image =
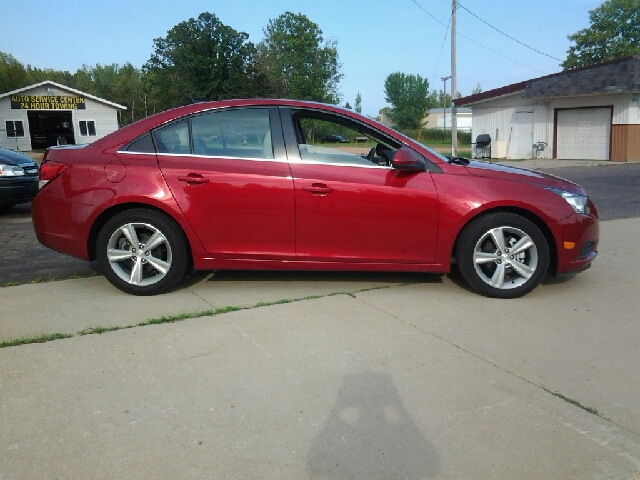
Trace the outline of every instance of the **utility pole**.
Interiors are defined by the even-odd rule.
[[[457,108],[454,101],[457,97],[457,80],[456,57],[456,22],[457,0],[452,0],[451,38],[451,75],[452,119],[451,131],[452,139],[452,157],[457,157]]]
[[[446,81],[452,78],[451,76],[447,76],[445,77],[441,77],[441,79],[444,83],[443,105],[443,129],[446,130]]]

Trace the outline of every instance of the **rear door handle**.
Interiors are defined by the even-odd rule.
[[[302,186],[302,190],[313,194],[320,195],[325,195],[333,192],[333,189],[325,184],[321,183],[314,183],[310,186]]]
[[[209,179],[204,177],[200,174],[196,173],[189,173],[188,175],[184,176],[179,176],[178,179],[180,181],[186,182],[190,184],[201,184],[208,183]]]

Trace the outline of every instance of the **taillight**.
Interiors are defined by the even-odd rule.
[[[41,189],[48,183],[56,178],[64,172],[68,167],[67,165],[59,162],[52,161],[43,162],[40,168],[39,177],[39,185]]]

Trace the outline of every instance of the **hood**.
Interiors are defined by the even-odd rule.
[[[30,157],[21,153],[6,149],[0,148],[0,164],[20,166],[27,165],[31,166],[35,164],[35,161]]]
[[[562,178],[552,175],[537,171],[486,162],[472,160],[466,167],[467,171],[473,175],[506,180],[562,190],[582,195],[586,195],[585,191],[578,185]]]

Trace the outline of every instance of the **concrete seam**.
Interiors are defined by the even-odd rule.
[[[386,314],[407,325],[464,352],[469,355],[490,365],[531,385],[549,394],[575,406],[612,424],[636,436],[640,436],[639,434],[620,424],[598,413],[594,413],[582,406],[578,406],[540,385],[522,376],[503,367],[488,359],[481,357],[475,353],[440,336],[424,329],[414,324],[380,308],[356,296],[355,298],[359,301],[381,312]],[[640,461],[638,465],[640,468]]]

